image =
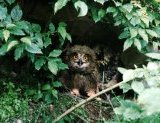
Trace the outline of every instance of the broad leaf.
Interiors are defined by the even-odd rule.
[[[10,49],[18,44],[18,41],[14,40],[14,41],[9,42],[7,49],[8,52]]]
[[[55,75],[57,75],[58,69],[58,64],[53,60],[49,60],[48,63],[48,69]]]
[[[112,7],[108,7],[106,11],[106,13],[109,13],[116,12],[116,8]]]
[[[139,39],[135,38],[134,40],[134,44],[137,48],[140,52],[142,48],[142,47],[141,43]]]
[[[136,37],[138,33],[136,28],[129,28],[130,32],[131,38]]]
[[[6,0],[10,5],[14,3],[16,1],[14,0]]]
[[[55,31],[55,27],[52,22],[51,24],[50,22],[49,27],[49,29],[51,33],[54,33]]]
[[[25,43],[29,45],[31,45],[31,39],[28,37],[24,37],[20,39],[23,43]]]
[[[153,37],[158,37],[158,35],[155,31],[148,29],[147,28],[146,32]]]
[[[155,59],[160,60],[160,53],[146,53],[145,55],[151,58]]]
[[[125,41],[123,48],[124,51],[130,47],[131,47],[132,43],[133,45],[133,40],[129,39]]]
[[[147,42],[148,42],[148,35],[146,33],[145,29],[143,29],[139,28],[138,31],[139,34],[143,39],[144,40]]]
[[[42,86],[42,90],[50,90],[52,87],[51,88],[50,84],[46,84]]]
[[[130,13],[132,11],[133,7],[133,5],[131,4],[126,4],[121,7],[123,8]]]
[[[94,1],[99,3],[103,5],[106,1],[109,1],[107,0],[94,0]]]
[[[66,7],[67,2],[69,2],[69,0],[58,0],[55,4],[54,9],[54,13],[55,13],[59,10],[63,8],[65,5]]]
[[[119,36],[118,38],[120,39],[124,39],[129,37],[130,35],[129,31],[128,30],[124,30]]]
[[[23,15],[22,11],[18,5],[14,7],[11,11],[11,16],[14,21],[19,21],[22,17],[22,13]]]
[[[64,40],[65,40],[67,34],[66,29],[66,24],[62,22],[60,22],[58,27],[58,31]]]
[[[145,88],[142,80],[141,82],[138,81],[133,81],[131,85],[132,89],[137,93],[139,94],[143,92]]]
[[[16,48],[14,52],[14,58],[16,61],[22,56],[24,49],[24,45],[20,45],[17,47]]]
[[[53,86],[56,87],[61,87],[62,86],[61,82],[57,81],[55,81],[54,83],[53,81]]]
[[[44,38],[44,44],[43,44],[45,48],[51,44],[52,44],[51,39],[50,37],[46,36]]]
[[[39,58],[41,59],[36,60],[35,65],[36,70],[40,70],[40,69],[46,62],[47,61],[43,58]]]
[[[31,45],[27,45],[25,49],[27,50],[25,51],[27,51],[34,54],[42,54],[42,51],[41,50],[36,44],[32,43]]]
[[[85,16],[86,15],[88,11],[88,7],[85,2],[78,0],[80,1],[75,2],[74,5],[77,11],[80,10],[79,15],[78,14],[79,18],[81,16]]]
[[[49,57],[57,57],[61,55],[62,51],[62,50],[55,49],[55,51],[54,49],[51,53],[50,51]]]
[[[10,36],[10,32],[7,30],[3,30],[3,34],[5,41],[6,43],[7,41]]]
[[[0,6],[0,20],[4,20],[7,16],[7,8],[3,8],[5,7]]]

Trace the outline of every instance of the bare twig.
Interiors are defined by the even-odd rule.
[[[61,115],[55,119],[52,123],[55,123],[61,119],[65,116],[70,113],[77,108],[88,102],[97,97],[111,90],[120,86],[122,84],[127,82],[122,82],[124,81],[121,82],[110,87],[95,94],[95,95],[88,98],[84,100],[72,107],[66,111]]]

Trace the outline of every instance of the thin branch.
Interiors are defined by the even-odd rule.
[[[70,113],[77,108],[88,102],[97,97],[109,91],[115,89],[113,88],[117,88],[118,87],[122,84],[127,82],[122,82],[124,81],[121,82],[110,87],[95,94],[95,95],[88,98],[84,100],[72,107],[66,111],[61,115],[55,119],[52,123],[55,123],[61,119],[65,116]],[[112,79],[111,81],[113,81]]]

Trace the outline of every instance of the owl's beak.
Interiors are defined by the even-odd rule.
[[[77,63],[80,67],[83,63],[81,59],[77,62]]]

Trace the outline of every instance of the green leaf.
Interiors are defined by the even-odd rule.
[[[136,17],[133,17],[130,22],[133,26],[135,26],[141,23],[140,19]]]
[[[7,16],[7,8],[3,8],[5,7],[0,6],[0,20],[4,20]]]
[[[49,29],[51,33],[54,33],[55,31],[55,27],[52,22],[51,24],[50,22],[49,27]]]
[[[42,66],[46,63],[46,60],[43,58],[39,58],[41,59],[36,60],[35,65],[36,70],[40,70]]]
[[[127,108],[123,114],[124,118],[128,121],[139,119],[141,116],[141,112],[140,112],[135,109],[131,108]]]
[[[130,35],[129,31],[128,30],[124,30],[119,36],[118,38],[120,39],[124,39],[129,37]]]
[[[116,12],[116,8],[114,7],[108,7],[106,11],[106,13],[111,13]]]
[[[160,102],[159,104],[160,96],[160,88],[147,88],[149,89],[145,89],[138,97],[138,102],[142,107],[144,111],[145,109],[146,114],[149,115],[156,113],[159,113],[160,111]]]
[[[32,24],[32,29],[33,31],[38,33],[41,32],[41,26],[38,24]]]
[[[66,35],[67,41],[68,39],[71,43],[72,41],[72,39],[70,34],[68,32]]]
[[[7,30],[11,31],[9,32],[12,34],[16,35],[21,36],[25,35],[24,31],[16,26],[17,27],[13,27]]]
[[[5,55],[5,54],[7,50],[8,44],[5,44],[1,46],[0,51],[0,55]]]
[[[148,26],[149,28],[149,18],[142,16],[140,19],[143,21],[147,28]]]
[[[64,40],[65,40],[67,34],[66,29],[66,24],[62,22],[60,22],[58,27],[58,31]]]
[[[22,29],[26,30],[25,31],[29,30],[29,27],[27,22],[25,21],[17,21],[16,24],[17,28]]]
[[[18,41],[14,40],[14,41],[9,42],[7,49],[8,52],[10,49],[18,44]]]
[[[118,67],[118,71],[122,74],[126,72],[127,69],[120,67]]]
[[[52,95],[56,98],[58,99],[58,95],[57,97],[58,94],[58,91],[54,89],[52,91]]]
[[[44,38],[44,46],[45,48],[51,44],[52,44],[51,39],[50,37],[46,36]]]
[[[51,53],[50,51],[49,57],[57,57],[61,55],[62,51],[57,49],[54,49]]]
[[[146,53],[145,55],[151,58],[155,59],[160,60],[160,53]]]
[[[139,39],[135,38],[134,40],[134,44],[137,48],[140,52],[142,48],[142,47],[141,43]]]
[[[46,84],[42,86],[42,90],[49,90],[53,88],[49,85],[51,84]]]
[[[123,49],[124,51],[130,47],[131,47],[132,43],[133,45],[133,40],[129,39],[127,39],[124,43]]]
[[[16,48],[14,52],[14,58],[16,61],[22,56],[24,49],[24,45],[20,45],[17,47]]]
[[[136,28],[129,28],[130,32],[131,38],[136,37],[138,33]]]
[[[85,2],[78,0],[78,1],[74,3],[74,6],[78,12],[79,8],[80,9],[79,16],[78,14],[79,18],[81,16],[85,16],[86,15],[88,11],[88,7]]]
[[[142,80],[141,82],[138,81],[133,81],[131,85],[132,89],[137,93],[139,94],[143,92],[145,88]]]
[[[3,30],[3,34],[5,41],[6,43],[7,41],[10,36],[10,32],[7,30]]]
[[[58,64],[53,60],[49,60],[48,63],[48,69],[55,75],[57,75],[58,69]]]
[[[6,0],[10,5],[14,3],[16,1],[14,0]]]
[[[24,37],[20,39],[22,42],[28,45],[31,45],[31,39],[28,37]]]
[[[53,86],[56,87],[61,87],[62,86],[61,82],[57,81],[55,81],[54,83],[53,81]]]
[[[14,21],[19,21],[22,17],[22,13],[23,15],[22,11],[18,5],[14,7],[11,11],[11,16]]]
[[[145,29],[143,29],[139,28],[138,31],[139,34],[143,39],[144,40],[147,42],[148,42],[148,35],[146,33]]]
[[[58,0],[55,4],[54,9],[54,13],[55,13],[61,9],[65,6],[66,6],[66,4],[70,1],[68,0]]]
[[[7,29],[11,28],[16,27],[16,25],[12,23],[8,23],[6,26]]]
[[[59,70],[63,70],[68,69],[68,65],[63,63],[62,63],[58,64],[58,66]]]
[[[34,54],[42,54],[42,53],[41,49],[36,45],[37,44],[31,43],[31,45],[27,45],[25,49],[27,50],[25,51],[27,51]]]
[[[94,1],[99,3],[103,5],[106,1],[109,1],[107,0],[94,0]]]
[[[158,35],[155,31],[148,29],[147,28],[146,32],[153,37],[158,37]]]
[[[133,6],[132,4],[126,4],[121,7],[123,8],[129,12],[130,14],[131,10],[132,12]]]
[[[123,92],[124,93],[125,93],[132,89],[130,85],[131,84],[125,83],[123,83],[120,87],[121,90],[122,88]]]
[[[130,69],[128,71],[127,69],[123,75],[123,81],[127,82],[128,81],[133,80],[135,78],[134,74],[134,70]]]

